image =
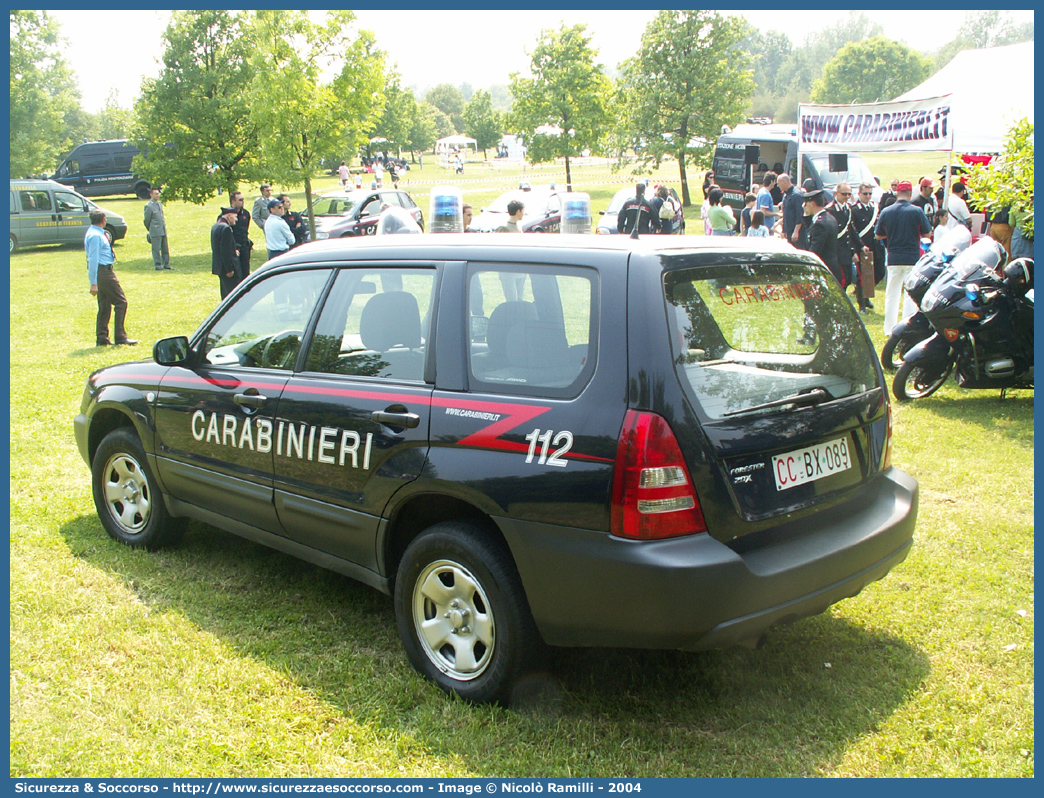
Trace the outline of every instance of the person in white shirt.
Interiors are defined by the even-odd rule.
[[[271,199],[268,205],[270,213],[264,224],[264,230],[269,260],[281,255],[295,245],[296,239],[283,217],[285,213],[285,208],[282,201],[278,199]]]
[[[959,181],[952,184],[950,196],[946,204],[947,212],[947,217],[945,221],[945,229],[951,229],[959,225],[971,228],[971,216],[967,204],[967,186]]]

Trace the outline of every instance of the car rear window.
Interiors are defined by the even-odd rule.
[[[749,263],[670,270],[664,276],[665,299],[671,333],[672,354],[680,378],[693,389],[701,409],[711,419],[747,412],[779,412],[788,406],[758,407],[820,388],[832,399],[859,394],[877,387],[875,354],[861,323],[837,282],[818,265],[795,261],[784,263]]]

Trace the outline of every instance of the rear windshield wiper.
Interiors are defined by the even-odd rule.
[[[737,410],[724,413],[724,417],[753,412],[764,409],[789,405],[801,406],[814,405],[832,399],[831,395],[823,388],[817,387],[775,400]]]

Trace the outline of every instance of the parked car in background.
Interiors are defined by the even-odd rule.
[[[335,191],[313,198],[313,210],[315,214],[316,240],[352,236],[375,235],[382,205],[386,202],[393,207],[399,207],[408,211],[420,227],[424,229],[423,213],[407,192],[392,188],[382,189],[360,189]]]
[[[126,237],[127,224],[123,217],[98,206],[93,202],[64,185],[48,180],[10,180],[10,253],[23,246],[61,243],[82,245],[90,222],[89,215],[92,210],[100,209],[107,214],[105,231],[110,243]]]
[[[493,232],[508,221],[509,215],[507,209],[509,203],[514,200],[522,201],[524,207],[524,216],[519,225],[522,232],[542,233],[547,232],[559,232],[561,223],[562,207],[560,196],[554,182],[546,187],[533,187],[527,182],[523,182],[518,189],[504,193],[475,217],[467,229],[468,232]]]
[[[599,212],[601,217],[596,226],[595,233],[601,235],[618,234],[618,214],[624,203],[635,195],[634,186],[629,186],[616,193],[605,210]],[[675,189],[668,187],[669,194],[675,202],[677,210],[673,220],[673,234],[685,235],[685,221],[681,201]],[[646,191],[646,198],[649,199],[655,194],[656,186],[651,184]]]

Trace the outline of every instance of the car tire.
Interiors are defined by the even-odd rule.
[[[135,548],[158,549],[175,542],[184,530],[185,519],[172,517],[168,511],[162,494],[150,470],[140,441],[134,430],[128,427],[121,427],[107,434],[97,449],[92,464],[92,487],[96,508],[103,526],[112,538]]]
[[[104,230],[104,234],[111,248],[115,240],[115,230],[111,226],[107,226]]]
[[[906,401],[928,397],[939,389],[943,385],[953,369],[954,362],[950,358],[946,363],[927,367],[921,365],[916,361],[912,363],[904,361],[899,367],[893,382],[893,393],[897,400]]]
[[[18,249],[18,244],[17,240],[12,233],[10,236],[10,254],[12,254]]]
[[[521,676],[537,665],[545,648],[533,621],[518,574],[506,549],[484,529],[468,522],[442,522],[424,531],[408,546],[397,571],[394,594],[395,613],[402,643],[413,666],[445,691],[477,703],[510,703],[512,687]]]
[[[137,198],[143,200],[149,200],[151,195],[151,185],[145,181],[140,181],[134,185],[134,192]]]

